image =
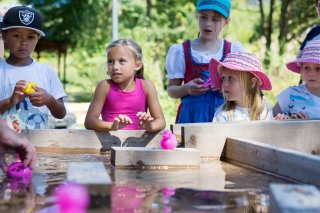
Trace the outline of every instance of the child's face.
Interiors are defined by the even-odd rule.
[[[314,89],[319,91],[320,89],[320,64],[308,63],[302,63],[301,68],[301,73],[306,84],[308,89],[310,90],[314,90]]]
[[[116,83],[121,83],[126,82],[134,78],[136,71],[140,69],[142,65],[141,61],[136,61],[136,60],[131,50],[126,47],[120,46],[115,46],[117,47],[113,47],[107,52],[108,73],[113,81]]]
[[[202,38],[207,40],[218,39],[221,31],[222,29],[228,22],[220,13],[210,10],[203,10],[205,11],[200,11],[198,14],[198,22],[200,33],[200,35]]]
[[[10,52],[10,57],[14,57],[18,60],[30,58],[30,56],[34,50],[38,41],[39,37],[38,33],[32,30],[23,28],[12,28],[14,29],[10,29],[3,32],[3,39],[6,45]]]
[[[237,106],[242,106],[243,99],[242,96],[243,96],[242,89],[239,76],[235,73],[237,72],[224,68],[223,67],[221,72],[222,82],[222,90],[225,97],[227,101],[233,101],[235,102]]]

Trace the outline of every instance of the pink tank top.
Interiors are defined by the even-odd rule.
[[[136,130],[143,129],[138,125],[139,118],[135,115],[139,112],[147,112],[146,95],[143,88],[141,79],[136,78],[136,85],[134,90],[130,92],[121,91],[115,83],[111,81],[110,86],[109,92],[106,97],[105,102],[102,109],[101,115],[103,121],[113,122],[115,117],[121,114],[126,115],[130,117],[133,123],[122,128],[128,130]]]

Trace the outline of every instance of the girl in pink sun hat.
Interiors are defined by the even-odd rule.
[[[227,27],[230,21],[231,9],[231,0],[197,0],[197,20],[199,33],[197,37],[191,40],[187,40],[180,44],[172,44],[169,49],[166,58],[166,77],[168,80],[168,95],[172,98],[181,100],[179,107],[177,111],[176,123],[194,123],[211,122],[217,108],[224,102],[222,94],[217,91],[212,91],[210,85],[208,68],[211,57],[222,61],[229,52],[241,52],[244,50],[243,46],[240,42],[236,41],[231,42],[223,38],[224,31]]]
[[[300,58],[297,59],[291,62],[287,63],[287,68],[292,71],[296,73],[301,73],[304,83],[298,86],[291,86],[286,89],[276,96],[277,102],[273,109],[273,114],[276,118],[280,120],[285,119],[295,119],[320,118],[320,50],[320,40],[313,40],[308,42],[302,51]]]
[[[269,120],[273,119],[272,110],[271,106],[264,97],[261,90],[271,90],[272,88],[271,83],[267,75],[263,71],[258,58],[254,54],[244,52],[240,53],[229,53],[222,63],[214,59],[210,60],[209,70],[213,84],[216,89],[221,89],[226,102],[217,109],[212,122],[252,121],[250,120]]]

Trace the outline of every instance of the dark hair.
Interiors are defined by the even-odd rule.
[[[112,48],[117,46],[121,46],[126,47],[131,50],[136,60],[141,61],[142,65],[140,69],[136,71],[135,77],[142,79],[144,79],[144,68],[142,60],[143,56],[141,47],[134,41],[130,39],[118,39],[120,40],[116,40],[110,43],[106,48],[107,53]]]

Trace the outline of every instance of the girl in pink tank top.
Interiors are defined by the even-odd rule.
[[[107,52],[108,74],[111,79],[100,81],[96,88],[95,92],[86,116],[85,123],[85,128],[100,131],[115,131],[120,129],[133,130],[142,129],[153,132],[162,130],[165,126],[165,119],[159,102],[154,84],[151,81],[143,79],[143,71],[142,52],[140,47],[134,41],[127,39],[120,39],[109,44],[106,50]]]

